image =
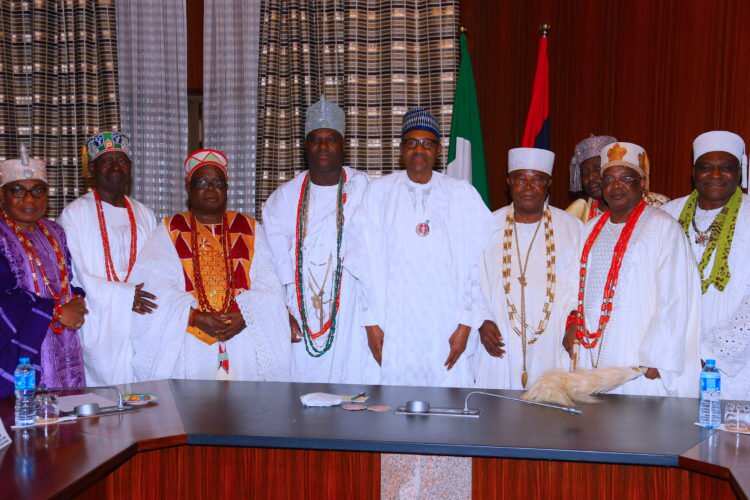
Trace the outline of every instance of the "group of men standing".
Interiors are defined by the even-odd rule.
[[[648,190],[649,159],[642,147],[604,136],[587,138],[578,145],[571,166],[571,186],[588,194],[565,211],[548,205],[554,154],[543,149],[515,148],[508,153],[508,186],[513,203],[491,214],[472,185],[433,170],[442,148],[438,121],[421,107],[404,115],[400,153],[402,170],[374,180],[344,164],[345,113],[324,97],[307,110],[304,147],[308,168],[275,190],[263,208],[263,226],[250,216],[227,210],[228,160],[220,150],[202,149],[190,154],[184,164],[189,209],[157,223],[152,211],[129,196],[132,160],[128,138],[117,132],[102,132],[87,142],[94,189],[65,208],[57,224],[44,218],[48,189],[44,163],[26,156],[0,163],[3,209],[0,228],[0,397],[12,392],[12,371],[20,354],[30,355],[47,387],[74,387],[166,378],[220,379],[506,388],[525,389],[547,370],[625,366],[642,367],[644,375],[617,389],[618,393],[696,396],[701,359],[715,358],[727,377],[725,395],[750,400],[750,289],[750,273],[739,259],[750,246],[747,201],[740,188],[746,172],[745,143],[735,134],[719,131],[704,133],[694,141],[693,194],[672,202]]]

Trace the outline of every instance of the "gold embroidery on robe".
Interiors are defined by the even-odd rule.
[[[215,235],[211,227],[196,221],[198,226],[197,242],[202,281],[209,304],[216,310],[221,310],[225,299],[226,269],[222,246],[222,234],[225,229],[221,224],[217,225]],[[255,220],[243,214],[227,211],[226,217],[229,234],[228,244],[231,270],[231,279],[234,296],[250,288],[250,270],[254,256]],[[182,265],[185,283],[185,290],[197,297],[194,281],[193,256],[191,242],[190,213],[186,212],[165,218],[164,222]],[[188,326],[186,331],[210,346],[218,341],[197,327]],[[229,311],[239,311],[233,296]]]

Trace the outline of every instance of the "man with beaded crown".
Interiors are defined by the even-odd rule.
[[[365,332],[361,320],[361,309],[366,307],[361,281],[363,271],[367,271],[366,254],[359,217],[355,216],[368,182],[367,175],[344,165],[345,114],[338,105],[322,96],[320,100],[308,108],[306,113],[304,151],[308,169],[297,174],[294,178],[278,187],[267,200],[263,209],[263,220],[277,273],[285,292],[292,337],[292,380],[300,382],[354,383],[377,383],[380,369],[370,355]]]
[[[403,117],[400,160],[405,169],[372,181],[365,196],[364,206],[368,217],[367,232],[371,266],[368,294],[375,302],[365,319],[370,349],[382,367],[381,384],[461,387],[473,386],[475,377],[474,356],[477,346],[477,316],[474,301],[479,283],[479,257],[489,237],[491,214],[473,186],[433,170],[441,151],[441,135],[437,119],[424,108],[412,108]]]
[[[22,144],[20,158],[0,162],[0,193],[2,204],[0,215],[0,315],[3,319],[0,323],[0,398],[9,397],[14,391],[13,372],[21,356],[29,357],[31,363],[39,373],[36,378],[37,387],[60,388],[81,388],[86,386],[80,338],[78,332],[85,320],[86,306],[83,291],[72,286],[72,269],[64,232],[59,225],[45,218],[48,201],[48,187],[45,162],[30,158]]]
[[[555,155],[550,151],[534,148],[513,148],[508,153],[508,182],[512,203],[494,212],[491,238],[481,257],[480,278],[482,296],[487,307],[483,324],[479,329],[481,344],[477,382],[478,387],[518,390],[526,388],[545,372],[552,369],[568,367],[562,343],[567,316],[576,305],[578,250],[582,223],[573,216],[548,204],[547,200]]]
[[[574,202],[565,210],[585,223],[607,210],[607,205],[602,193],[600,152],[603,146],[616,142],[614,137],[604,135],[596,136],[592,135],[580,141],[576,146],[570,164],[570,191],[576,193],[583,191],[588,198],[580,198]],[[661,194],[649,191],[649,165],[644,163],[645,185],[643,197],[648,204],[655,207],[659,207],[669,201],[667,197]]]
[[[288,318],[281,289],[273,267],[272,257],[262,228],[251,216],[226,210],[228,186],[228,161],[223,152],[212,149],[200,149],[190,154],[184,163],[189,210],[166,218],[148,240],[134,271],[135,279],[159,297],[159,307],[150,315],[136,317],[132,338],[134,353],[134,374],[138,380],[171,378],[251,380],[288,380],[290,352]]]
[[[616,142],[603,147],[601,154],[602,189],[608,210],[586,224],[582,233],[577,307],[572,313],[563,343],[565,348],[580,368],[639,367],[645,374],[611,391],[625,394],[697,397],[700,366],[698,355],[698,333],[700,326],[700,284],[692,253],[679,225],[665,211],[648,205],[644,199],[646,151],[637,144]]]
[[[701,334],[701,359],[715,359],[722,374],[722,398],[750,400],[750,267],[745,262],[750,249],[750,203],[739,187],[747,188],[748,176],[745,143],[741,137],[729,131],[710,131],[699,135],[694,141],[692,179],[695,188],[692,193],[667,204],[664,209],[679,221],[688,239],[698,265],[702,283]]]
[[[156,306],[156,296],[131,279],[132,270],[146,241],[156,227],[156,220],[152,210],[128,195],[132,182],[132,156],[129,138],[118,131],[105,131],[92,136],[87,142],[85,159],[93,179],[93,189],[65,207],[57,222],[65,229],[77,279],[87,293],[89,313],[86,323],[80,330],[87,381],[92,386],[128,383],[133,381],[130,336],[134,314],[149,314]]]

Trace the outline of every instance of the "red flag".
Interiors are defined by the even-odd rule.
[[[526,120],[523,137],[521,143],[521,147],[532,147],[550,149],[549,112],[549,82],[548,59],[548,45],[547,30],[543,26],[538,48],[536,71],[533,82],[532,95]]]

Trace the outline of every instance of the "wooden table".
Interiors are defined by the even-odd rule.
[[[302,408],[299,395],[319,391],[349,394],[367,391],[371,402],[387,403],[395,408],[409,399],[427,399],[434,406],[462,407],[467,389],[170,380],[124,386],[129,391],[155,393],[160,403],[125,415],[89,419],[33,431],[25,441],[17,431],[11,433],[15,443],[0,453],[0,498],[94,497],[102,498],[380,498],[380,453],[430,454],[473,457],[473,493],[475,498],[692,498],[747,498],[750,487],[750,437],[703,430],[693,425],[697,411],[696,399],[608,396],[599,404],[583,405],[582,417],[506,401],[473,396],[470,406],[481,410],[480,418],[419,417],[347,411],[337,408]],[[8,428],[13,420],[12,400],[0,401],[0,416]]]

